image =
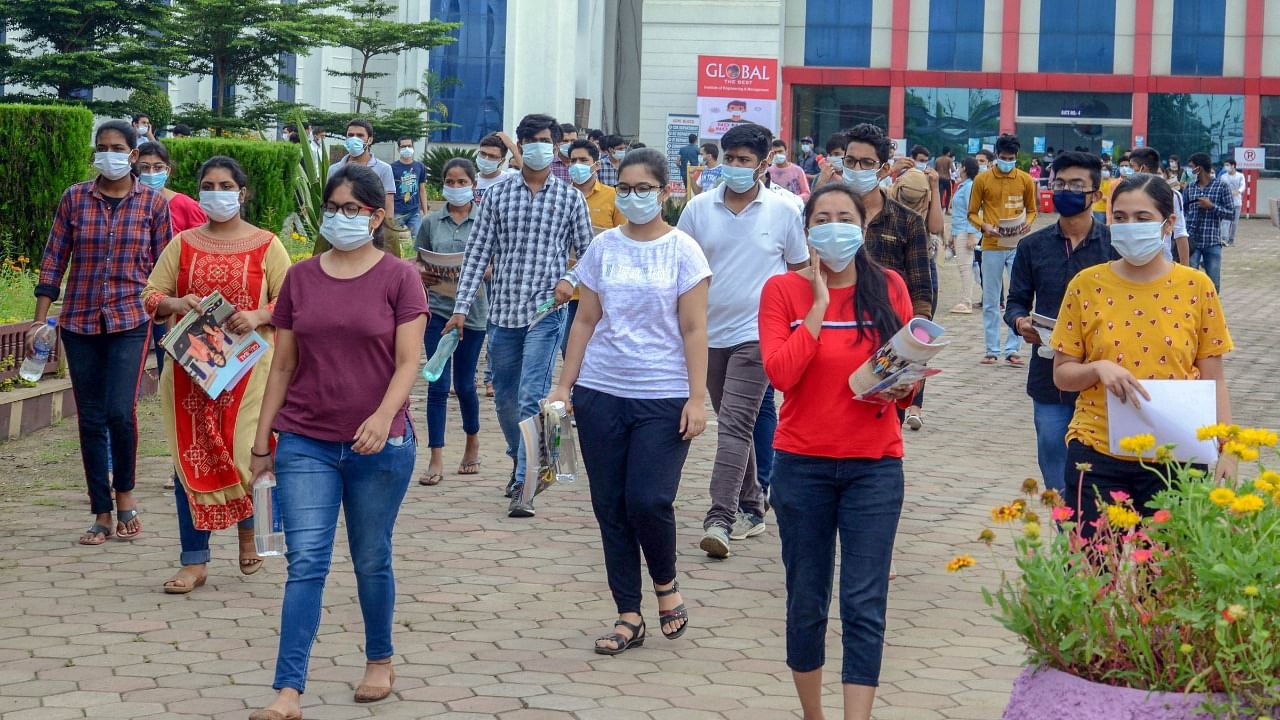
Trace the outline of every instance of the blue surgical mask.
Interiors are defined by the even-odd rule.
[[[1121,166],[1119,169],[1121,177],[1127,177],[1133,174],[1134,172],[1133,168],[1129,166]]]
[[[1110,170],[1104,169],[1101,172],[1101,177],[1105,179],[1107,179],[1111,178],[1111,174]]]
[[[826,223],[809,228],[809,240],[822,263],[835,272],[841,272],[851,263],[864,242],[863,230],[860,226],[847,223]]]
[[[879,185],[879,169],[871,169],[867,170],[845,167],[842,172],[844,181],[857,195],[864,195],[873,191]]]
[[[592,177],[593,171],[590,165],[579,163],[574,163],[569,165],[568,170],[571,179],[574,184],[581,185],[585,183]]]
[[[447,203],[454,206],[464,206],[474,200],[474,188],[470,186],[458,187],[449,187],[447,186],[442,189],[442,194]]]
[[[1003,173],[1011,172],[1016,166],[1016,160],[1012,160],[996,159],[996,167]]]
[[[780,166],[786,163],[787,159],[785,154],[779,153],[774,155],[772,159],[772,163],[776,166]]]
[[[476,160],[477,166],[480,172],[487,175],[496,172],[500,166],[502,161],[489,159],[479,155]]]
[[[350,156],[357,157],[363,154],[366,149],[366,144],[364,140],[358,137],[352,136],[345,139],[344,146]]]
[[[832,168],[837,172],[843,172],[844,168],[843,157],[828,157],[828,161]]]
[[[143,184],[155,190],[159,190],[165,186],[169,175],[167,171],[153,173],[144,173],[139,175],[139,181]]]
[[[547,168],[553,160],[554,150],[552,143],[548,142],[529,142],[520,147],[524,163],[530,170],[539,171]]]
[[[414,155],[414,149],[411,147],[403,147],[399,149],[399,156],[404,159],[411,159]]]
[[[751,189],[756,183],[756,168],[734,166],[722,164],[721,178],[729,189],[737,193],[744,193]]]
[[[1151,222],[1114,223],[1109,227],[1112,246],[1123,259],[1133,265],[1144,266],[1164,251],[1163,229],[1164,223],[1156,220]]]
[[[561,155],[567,157],[570,151],[572,143],[568,142],[563,142],[558,145],[558,148]]]
[[[916,161],[915,164],[916,169],[923,171],[927,169],[927,162]]]
[[[619,194],[615,200],[615,204],[627,219],[629,223],[639,225],[647,223],[657,216],[660,209],[658,200],[660,193],[655,190],[641,196],[638,192],[633,191],[625,196]]]
[[[811,153],[813,149],[813,145],[808,143],[802,143],[801,148],[802,152],[806,154]]]
[[[989,169],[989,165],[984,163],[979,163],[979,174],[988,170]]]
[[[620,161],[624,159],[627,151],[625,150],[615,150],[611,153],[614,160]]]

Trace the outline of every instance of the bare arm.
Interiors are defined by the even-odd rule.
[[[277,328],[275,334],[275,348],[260,409],[258,425],[252,449],[254,456],[251,474],[255,477],[265,470],[270,470],[273,464],[270,457],[261,457],[268,454],[271,446],[272,428],[275,418],[285,402],[287,391],[297,367],[297,349],[296,338],[291,330]]]
[[[1176,249],[1180,264],[1186,265],[1190,265],[1190,255],[1189,240],[1188,236],[1185,235],[1175,238]]]
[[[926,219],[926,229],[931,234],[942,235],[944,227],[944,217],[940,197],[939,176],[936,170],[930,169],[926,171],[930,186],[930,201]]]
[[[1061,390],[1068,392],[1079,392],[1100,383],[1121,401],[1138,407],[1142,398],[1149,400],[1151,396],[1127,368],[1108,360],[1099,360],[1083,363],[1081,358],[1069,356],[1060,351],[1055,352],[1053,377],[1056,386]]]
[[[678,300],[678,313],[688,376],[689,396],[682,414],[680,430],[684,439],[689,440],[702,433],[706,425],[705,399],[708,364],[708,333],[707,309],[710,279],[703,279],[694,287],[680,296]]]

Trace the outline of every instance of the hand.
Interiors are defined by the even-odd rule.
[[[26,357],[30,357],[34,351],[34,337],[36,332],[47,324],[46,320],[34,320],[26,332],[25,339]]]
[[[254,480],[265,473],[274,471],[274,453],[270,453],[265,457],[261,457],[255,453],[260,452],[256,443],[253,447],[254,456],[252,455],[249,467],[250,471],[250,478]]]
[[[989,224],[984,223],[979,227],[985,235],[996,235],[1000,234],[997,228]]]
[[[203,298],[195,294],[189,294],[179,299],[181,304],[177,314],[184,314],[194,310],[198,310]]]
[[[1207,197],[1202,196],[1198,199],[1198,203],[1201,208],[1206,209],[1213,209],[1215,206],[1213,202]]]
[[[977,243],[976,237],[972,234],[967,234],[965,245],[966,245],[967,250],[972,251],[976,249]]]
[[[555,402],[559,402],[563,403],[568,414],[573,414],[573,409],[570,397],[570,392],[568,388],[557,386],[550,392],[544,401],[544,404],[549,404]]]
[[[892,403],[895,403],[905,398],[914,396],[918,387],[918,383],[912,385],[884,391],[881,395]]]
[[[679,430],[683,440],[687,441],[691,440],[704,432],[706,427],[706,413],[704,400],[690,398],[686,403],[682,411],[681,420]]]
[[[891,172],[891,175],[895,177],[911,169],[915,168],[914,160],[912,158],[900,157],[894,161]]]
[[[1106,389],[1125,403],[1131,403],[1135,409],[1140,407],[1139,397],[1150,400],[1149,394],[1129,370],[1111,361],[1101,360],[1092,363],[1099,379]]]
[[[809,249],[811,264],[809,268],[810,272],[810,282],[813,295],[813,307],[825,310],[829,305],[830,299],[825,272],[815,249],[810,245]]]
[[[569,281],[561,279],[555,286],[555,300],[557,305],[563,305],[569,302],[572,298],[575,288]]]
[[[253,331],[262,325],[269,322],[269,316],[265,316],[265,310],[257,310],[253,311],[241,311],[234,314],[227,320],[227,327],[233,332],[237,334],[243,335]]]
[[[371,455],[376,454],[384,448],[391,426],[391,417],[385,417],[376,412],[359,426],[354,437],[354,442],[352,448],[354,452],[364,455]]]
[[[1219,484],[1223,484],[1237,475],[1238,459],[1235,455],[1220,452],[1219,457],[1215,470],[1215,479]]]
[[[824,158],[818,162],[820,171],[815,184],[821,186],[831,179],[836,174],[833,166]]]
[[[448,334],[452,329],[457,331],[459,341],[463,338],[466,315],[462,314],[453,314],[443,329],[441,335]]]
[[[1026,341],[1033,344],[1041,344],[1041,339],[1030,318],[1025,316],[1019,318],[1015,321],[1017,333]]]
[[[935,168],[926,168],[923,172],[925,173],[932,188],[938,188],[939,184],[939,175]]]

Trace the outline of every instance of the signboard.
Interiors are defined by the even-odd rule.
[[[701,120],[700,137],[720,139],[731,127],[749,122],[759,124],[777,134],[778,100],[778,60],[774,58],[752,58],[717,56],[698,56],[697,110]]]
[[[1035,136],[1033,139],[1033,153],[1038,154],[1042,154],[1046,152],[1047,144],[1045,136]]]
[[[1112,155],[1114,148],[1114,142],[1110,140],[1101,140],[1101,153],[1104,155]]]
[[[971,137],[967,142],[967,154],[975,154],[979,152],[980,148],[980,139]]]
[[[1262,170],[1265,166],[1265,149],[1260,147],[1236,147],[1234,153],[1234,157],[1238,169],[1243,170]]]
[[[667,114],[667,122],[666,153],[671,181],[668,190],[674,194],[686,194],[685,182],[686,178],[680,173],[679,150],[688,144],[688,136],[699,134],[700,128],[699,116],[686,114]]]
[[[1136,148],[1145,147],[1145,135],[1136,135],[1134,139],[1134,147]]]

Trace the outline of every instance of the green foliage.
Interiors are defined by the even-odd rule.
[[[425,70],[420,86],[416,88],[407,88],[401,91],[400,97],[411,97],[415,99],[426,116],[426,132],[433,132],[457,126],[457,124],[443,121],[448,117],[448,107],[439,98],[446,89],[461,84],[457,78],[442,78],[430,70]]]
[[[669,196],[662,209],[663,220],[673,227],[676,226],[685,206],[685,200]]]
[[[246,208],[246,219],[256,226],[276,231],[285,226],[286,219],[297,210],[298,206],[295,190],[302,167],[301,145],[289,143],[215,138],[164,138],[163,142],[169,150],[173,164],[169,184],[170,189],[197,198],[199,192],[197,174],[200,167],[208,158],[218,155],[230,156],[240,163],[249,178],[249,196]]]
[[[158,134],[159,130],[168,128],[173,118],[173,112],[168,93],[155,84],[148,84],[133,91],[128,98],[127,105],[129,114],[145,114],[150,118],[153,131]]]
[[[34,292],[38,279],[38,272],[26,256],[15,253],[11,255],[6,247],[6,256],[0,264],[0,325],[15,323],[31,319],[34,315],[36,302]]]
[[[11,150],[0,155],[0,177],[8,179],[19,191],[0,193],[0,217],[4,218],[5,249],[39,263],[61,195],[70,185],[88,179],[92,149],[93,114],[83,107],[56,105],[0,104],[0,146]]]
[[[474,166],[476,159],[476,154],[474,150],[445,146],[431,146],[420,159],[426,169],[426,176],[425,181],[430,188],[440,188],[443,184],[442,170],[445,164],[451,159],[461,157],[470,160]]]
[[[418,138],[424,137],[432,129],[430,123],[423,119],[421,111],[410,108],[398,108],[388,113],[359,114],[348,112],[334,112],[324,111],[308,105],[276,101],[270,101],[257,104],[245,111],[242,117],[233,120],[237,128],[272,128],[278,123],[294,122],[299,112],[312,126],[325,128],[331,137],[342,137],[349,121],[358,117],[368,120],[373,127],[375,142],[393,142],[400,137],[406,135]]]
[[[299,244],[310,244],[312,251],[318,254],[328,248],[328,244],[320,234],[319,229],[322,222],[323,189],[328,165],[327,158],[314,157],[312,144],[308,140],[299,144],[302,154],[302,168],[295,181],[294,190],[298,208],[291,224],[290,239]],[[305,128],[306,122],[302,113],[296,112],[289,120],[300,129]],[[301,247],[290,249],[300,251]]]
[[[372,58],[379,55],[396,55],[408,50],[419,49],[426,50],[456,41],[452,34],[461,25],[432,20],[418,23],[404,23],[389,19],[396,13],[396,5],[380,0],[348,0],[343,7],[350,17],[341,17],[333,40],[337,46],[351,48],[358,58],[358,70],[346,71],[326,70],[330,76],[350,78],[353,82],[356,113],[360,113],[366,105],[375,110],[379,107],[377,101],[364,95],[367,80],[386,76],[388,73],[370,71],[368,66]]]

